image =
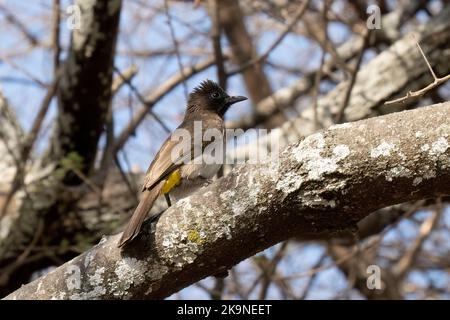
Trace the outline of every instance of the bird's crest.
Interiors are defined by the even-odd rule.
[[[193,89],[189,96],[189,100],[192,101],[197,96],[202,95],[206,95],[215,91],[219,91],[223,92],[223,89],[215,82],[211,80],[207,79],[202,82],[198,86]]]

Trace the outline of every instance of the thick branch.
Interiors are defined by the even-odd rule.
[[[313,70],[294,82],[292,86],[281,89],[259,102],[257,109],[257,113],[241,120],[229,123],[229,127],[240,128],[250,128],[256,126],[280,111],[291,107],[297,99],[310,91],[314,86],[317,70]],[[370,44],[372,46],[382,43],[392,43],[401,37],[399,30],[404,20],[409,19],[418,10],[423,6],[422,1],[418,0],[409,1],[402,6],[401,5],[394,11],[382,16],[382,29],[372,31],[373,37]],[[344,62],[348,62],[353,58],[358,55],[364,45],[364,39],[358,35],[354,35],[347,41],[336,49],[336,53]],[[336,69],[336,63],[334,59],[329,59],[324,63],[323,70],[324,79],[327,79],[329,74]],[[393,64],[386,69],[396,70],[397,64]],[[336,100],[336,105],[343,101],[343,97]],[[380,83],[389,85],[390,81],[380,81]],[[374,90],[366,85],[363,90]],[[390,61],[386,64],[390,64],[396,61]],[[340,90],[342,96],[344,90]],[[379,100],[373,102],[379,104]],[[448,12],[443,15],[448,15]],[[393,74],[396,74],[394,70]]]
[[[57,92],[58,100],[58,125],[53,138],[53,151],[52,156],[57,159],[63,159],[72,153],[76,153],[82,160],[82,173],[87,174],[92,166],[96,153],[97,143],[105,123],[111,99],[111,89],[113,69],[113,60],[120,16],[121,0],[107,1],[88,1],[80,0],[76,2],[81,9],[81,14],[80,30],[74,30],[68,57],[63,67],[62,73]],[[74,177],[66,177],[73,181]],[[75,179],[79,184],[79,179]]]
[[[16,257],[30,254],[29,247],[42,240],[42,234],[49,235],[46,241],[60,243],[63,227],[65,237],[72,231],[65,225],[61,216],[69,211],[75,200],[83,194],[84,190],[68,190],[66,184],[81,184],[80,173],[86,177],[94,162],[99,138],[105,122],[111,99],[113,60],[118,29],[121,4],[120,0],[109,1],[101,0],[90,1],[79,0],[75,3],[81,8],[80,29],[73,31],[67,59],[59,74],[57,86],[58,106],[57,126],[53,134],[52,146],[45,161],[36,161],[27,172],[24,187],[17,191],[8,203],[7,209],[0,221],[0,266],[2,278],[0,278],[0,294],[9,292],[31,276],[33,269],[25,267],[26,259],[18,262]],[[42,223],[45,228],[38,236],[35,232]]]
[[[0,193],[7,194],[10,188],[15,175],[16,175],[17,163],[20,157],[21,144],[22,144],[24,137],[24,133],[17,120],[15,114],[9,105],[8,101],[3,95],[1,88],[0,89],[0,156],[0,169],[2,173],[2,178],[0,184]],[[4,199],[0,197],[0,208],[4,207],[3,206]]]
[[[398,96],[402,96],[406,91],[418,89],[428,84],[431,77],[427,66],[423,61],[421,54],[417,49],[416,42],[410,35],[406,35],[361,68],[357,75],[344,115],[344,122],[355,121],[377,115],[406,109],[410,104],[402,104],[394,106],[384,106],[384,102]],[[420,32],[417,36],[434,70],[438,70],[439,74],[446,74],[450,72],[450,50],[446,50],[450,41],[450,4],[437,16],[432,19],[424,26],[420,28]],[[280,143],[284,145],[316,131],[315,118],[313,108],[309,108],[300,113],[300,117],[287,121],[278,129],[272,130],[271,134],[280,137]],[[325,128],[333,124],[333,118],[339,111],[344,100],[346,91],[349,85],[348,81],[343,81],[326,95],[318,100],[317,110],[320,126]],[[260,103],[265,105],[263,109],[270,111],[290,102],[301,94],[310,89],[310,79],[301,79],[291,87],[281,89]],[[265,142],[261,140],[259,145],[253,144],[238,150],[240,156],[264,146]],[[246,126],[246,122],[238,124]]]
[[[235,169],[228,175],[188,198],[178,202],[163,214],[154,227],[147,223],[141,235],[126,252],[121,252],[117,247],[118,235],[105,238],[95,247],[43,277],[19,289],[7,297],[8,299],[149,298],[163,298],[207,276],[219,273],[262,250],[290,237],[305,238],[329,238],[342,232],[354,229],[357,222],[375,210],[398,203],[450,194],[450,125],[450,102],[334,127],[312,135],[290,146],[280,154],[279,163],[259,164],[246,164]]]

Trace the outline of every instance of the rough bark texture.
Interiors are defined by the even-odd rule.
[[[0,88],[0,156],[0,169],[2,173],[2,178],[0,182],[0,192],[6,193],[10,187],[15,175],[17,166],[17,161],[20,156],[20,148],[23,138],[23,132],[19,124],[13,111],[10,107]],[[0,200],[0,208],[3,208],[3,204]]]
[[[188,198],[180,201],[165,212],[155,224],[146,224],[141,235],[128,250],[121,252],[116,246],[119,235],[106,237],[95,247],[43,277],[19,289],[6,299],[64,299],[163,298],[203,278],[226,270],[237,263],[274,244],[292,237],[307,239],[316,238],[329,238],[355,229],[356,223],[375,210],[391,205],[413,200],[450,195],[450,102],[432,106],[351,123],[333,126],[328,130],[316,133],[288,147],[281,153],[279,163],[247,164],[237,167],[228,175]]]
[[[29,245],[38,234],[39,226],[44,226],[40,232],[49,234],[48,244],[60,244],[63,233],[70,234],[72,226],[64,225],[64,217],[71,209],[74,203],[86,190],[69,189],[68,185],[79,185],[83,182],[76,170],[86,177],[94,163],[98,140],[103,127],[111,100],[112,72],[121,6],[121,0],[106,1],[102,0],[94,1],[80,0],[75,3],[81,7],[81,28],[73,32],[67,60],[59,73],[57,125],[53,134],[52,147],[43,161],[36,161],[28,171],[23,188],[15,192],[7,211],[0,221],[0,267],[3,271],[0,278],[0,295],[7,293],[29,279],[33,270],[45,267],[53,263],[50,259],[45,259],[52,253],[44,253],[42,257],[35,262],[34,269],[29,267],[17,257],[26,252]],[[9,282],[10,278],[16,279],[14,283]]]
[[[273,94],[260,101],[257,114],[246,117],[237,121],[233,121],[229,123],[228,127],[239,128],[252,128],[281,111],[292,106],[298,98],[308,93],[314,86],[316,74],[319,70],[314,70],[299,78],[292,86],[281,89]],[[423,0],[414,0],[399,5],[396,10],[388,13],[382,16],[382,28],[372,31],[370,42],[371,47],[383,43],[390,45],[401,38],[400,28],[401,24],[406,20],[410,19],[417,11],[426,5]],[[364,43],[364,38],[355,35],[343,44],[336,48],[336,52],[340,59],[346,63],[358,55],[362,48]],[[336,62],[331,56],[324,64],[323,69],[323,77],[328,79],[327,74],[337,69]],[[320,17],[315,18],[320,19]]]
[[[82,162],[80,170],[84,173],[88,173],[94,161],[98,140],[103,129],[111,99],[111,89],[113,69],[113,60],[115,53],[115,46],[118,29],[121,5],[121,0],[105,1],[85,1],[81,0],[77,2],[83,12],[79,30],[74,30],[72,37],[71,49],[63,68],[58,90],[58,111],[57,127],[53,141],[53,152],[52,159],[63,159],[75,151]],[[80,182],[78,177],[72,174],[65,177],[67,182]]]
[[[424,87],[432,82],[431,74],[417,47],[415,39],[409,34],[396,42],[388,49],[384,51],[360,69],[350,96],[349,102],[345,112],[345,121],[354,121],[387,113],[406,109],[411,105],[407,103],[385,107],[384,102],[404,95],[409,91]],[[416,36],[436,73],[442,76],[450,72],[450,51],[447,46],[450,41],[450,6],[447,6],[441,13],[420,29]],[[309,108],[300,113],[300,117],[285,122],[279,129],[273,130],[271,134],[279,137],[282,146],[293,142],[316,131],[313,109]],[[344,81],[325,96],[318,100],[318,119],[321,126],[325,128],[333,124],[333,117],[341,108],[349,81]],[[259,103],[264,105],[263,109],[270,113],[275,109],[293,101],[309,88],[309,79],[299,79],[293,86],[281,89]],[[250,145],[238,151],[238,156],[248,154],[253,149],[266,146],[266,140],[261,140],[259,145]]]

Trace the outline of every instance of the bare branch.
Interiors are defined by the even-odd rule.
[[[429,91],[433,89],[442,84],[450,79],[450,74],[441,78],[437,77],[430,63],[422,49],[414,34],[411,35],[415,40],[418,48],[423,58],[424,59],[433,78],[433,82],[427,86],[419,90],[415,91],[408,91],[407,95],[403,97],[385,102],[385,105],[389,105],[398,103],[405,102],[411,98],[415,98],[420,97],[425,94]]]
[[[373,211],[396,203],[450,194],[450,148],[447,140],[450,133],[447,121],[450,117],[450,102],[370,119],[320,132],[290,146],[281,154],[279,164],[247,164],[237,168],[228,175],[168,209],[154,225],[147,222],[142,233],[128,250],[120,251],[116,244],[120,234],[105,238],[95,247],[43,277],[19,289],[7,297],[7,299],[154,298],[165,297],[207,276],[221,272],[261,250],[294,236],[304,239],[330,238],[349,228]],[[421,146],[425,144],[432,146],[425,151]],[[364,140],[353,138],[360,135]],[[426,134],[416,136],[419,131]]]
[[[284,30],[262,55],[254,58],[244,64],[240,65],[238,69],[230,71],[228,74],[229,77],[241,72],[254,65],[265,61],[273,50],[275,50],[277,47],[283,40],[291,31],[292,29],[302,17],[309,5],[309,0],[304,0],[302,4],[298,9],[298,10],[290,22],[286,26]]]
[[[177,86],[185,80],[198,73],[212,66],[215,62],[215,58],[210,58],[193,66],[188,67],[181,73],[176,74],[164,82],[154,90],[152,90],[152,94],[147,98],[144,106],[136,112],[133,118],[120,134],[117,139],[115,149],[117,150],[121,149],[130,136],[136,129],[141,122],[142,122],[149,111],[158,102],[169,93]]]

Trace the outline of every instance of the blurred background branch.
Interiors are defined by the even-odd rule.
[[[266,145],[267,140],[274,136],[283,147],[338,123],[351,122],[450,100],[450,84],[444,80],[450,72],[450,4],[447,0],[374,1],[380,15],[369,11],[367,1],[329,0],[206,0],[202,1],[170,0],[94,1],[42,0],[30,2],[3,2],[0,6],[0,173],[0,296],[5,296],[19,287],[87,250],[105,235],[119,232],[136,204],[144,171],[162,142],[181,121],[188,91],[205,78],[212,78],[233,93],[247,95],[251,100],[227,113],[227,127],[244,129],[261,128],[270,130],[267,138],[256,141],[245,133],[237,148],[226,156],[242,159]],[[450,222],[449,196],[443,193],[439,198],[407,202],[375,211],[338,237],[316,240],[293,239],[273,246],[233,267],[226,278],[208,278],[175,294],[173,298],[249,299],[254,298],[278,299],[341,298],[385,299],[450,298],[450,245]],[[367,268],[370,264],[381,267],[382,289],[372,290],[367,287]],[[431,83],[435,84],[414,99],[403,99],[409,93],[426,87]],[[422,176],[439,178],[439,173],[430,168]],[[434,75],[430,71],[415,42],[420,44]],[[228,165],[223,172],[225,176],[233,167]],[[385,106],[391,100],[404,102]],[[387,194],[373,194],[375,200]],[[384,190],[389,195],[397,190]]]

